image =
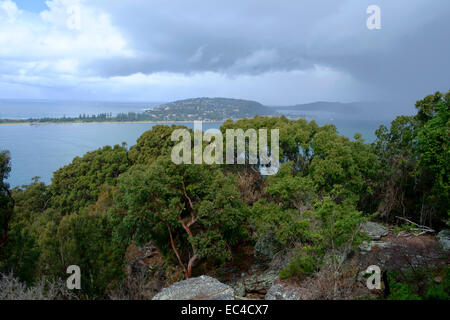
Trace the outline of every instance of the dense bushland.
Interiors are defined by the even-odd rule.
[[[44,279],[66,278],[66,267],[75,264],[82,269],[82,298],[104,298],[122,285],[125,277],[126,253],[130,245],[154,244],[162,256],[165,273],[178,272],[188,277],[217,268],[227,261],[234,261],[239,246],[252,244],[261,237],[269,238],[277,249],[295,248],[297,253],[281,272],[280,277],[304,278],[317,271],[324,263],[338,273],[346,253],[364,239],[358,228],[361,222],[374,216],[395,223],[397,215],[437,229],[444,227],[449,217],[449,176],[450,92],[445,94],[437,93],[417,102],[417,116],[395,118],[390,128],[382,126],[376,133],[378,137],[374,144],[366,144],[358,133],[352,140],[339,135],[333,125],[320,126],[302,119],[294,121],[281,117],[260,117],[225,122],[221,129],[279,129],[281,166],[277,174],[269,177],[262,176],[257,165],[174,165],[170,159],[172,131],[181,126],[156,126],[138,139],[137,144],[129,149],[125,145],[103,148],[86,154],[56,172],[49,186],[35,178],[31,184],[11,190],[6,182],[10,169],[10,156],[6,151],[0,154],[0,272],[14,275],[31,286]]]

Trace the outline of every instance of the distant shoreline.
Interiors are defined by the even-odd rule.
[[[71,124],[161,124],[184,123],[192,123],[195,121],[200,121],[206,123],[220,123],[228,120],[178,120],[176,121],[99,121],[85,122],[81,121],[63,122],[30,122],[26,121],[22,122],[8,122],[0,123],[0,125],[28,125],[32,126],[47,125]]]

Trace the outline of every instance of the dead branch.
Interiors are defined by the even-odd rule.
[[[422,232],[418,235],[422,235],[426,233],[435,233],[436,231],[426,226],[420,225],[408,219],[402,217],[396,216],[397,219],[403,220],[411,224],[416,226],[418,228],[411,229],[414,231],[418,231]]]

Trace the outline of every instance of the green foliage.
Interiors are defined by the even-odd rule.
[[[87,210],[77,214],[67,215],[61,221],[58,227],[56,237],[60,247],[61,262],[61,277],[65,275],[65,271],[69,265],[78,265],[82,273],[82,282],[83,292],[93,298],[98,297],[102,297],[107,288],[115,282],[121,279],[122,273],[122,264],[125,248],[112,241],[112,230],[108,221],[108,216],[104,213]]]
[[[128,154],[126,148],[117,145],[113,147],[108,146],[86,154],[82,158],[76,157],[72,163],[55,172],[50,187],[50,192],[52,196],[51,203],[52,207],[59,210],[64,214],[69,214],[79,210],[96,201],[98,197],[100,188],[104,184],[115,185],[118,176],[127,170],[129,166]]]
[[[322,263],[326,262],[336,272],[340,271],[341,266],[347,254],[360,243],[364,238],[359,229],[360,224],[365,220],[361,212],[356,211],[354,201],[347,199],[338,204],[330,195],[316,202],[312,209],[304,213],[305,218],[310,228],[307,232],[311,235],[308,239],[308,245],[302,247],[281,272],[279,277],[288,278],[292,277],[301,279],[311,274],[319,269]],[[326,261],[324,261],[325,254],[328,254]]]
[[[347,253],[359,244],[364,238],[359,229],[360,224],[366,219],[356,208],[357,197],[341,186],[337,186],[328,194],[318,192],[313,182],[309,177],[293,176],[292,163],[285,163],[276,175],[269,178],[269,185],[266,190],[276,202],[259,201],[254,204],[252,210],[252,218],[255,224],[258,234],[273,234],[278,246],[285,247],[291,243],[300,243],[302,247],[281,272],[279,277],[286,278],[293,277],[301,279],[317,270],[320,266],[326,252],[329,257],[327,261],[334,269],[338,271]]]
[[[359,226],[365,219],[362,214],[362,212],[356,210],[355,203],[352,199],[345,199],[340,202],[336,202],[332,197],[336,198],[338,195],[334,194],[334,195],[326,197],[316,203],[315,207],[311,213],[320,223],[320,233],[322,237],[323,245],[325,247],[335,251],[342,249],[350,249],[361,243],[363,237],[359,230]]]
[[[309,225],[309,221],[305,219],[294,210],[284,210],[279,206],[272,202],[268,202],[264,200],[260,200],[254,204],[251,211],[252,220],[258,235],[261,236],[265,234],[274,235],[277,246],[281,248],[287,246],[290,242],[301,241],[308,241],[311,237]]]
[[[432,109],[426,108],[427,120],[418,130],[417,135],[417,152],[420,157],[417,166],[417,173],[423,177],[427,177],[429,179],[423,179],[426,184],[431,186],[431,190],[425,195],[427,201],[436,203],[436,209],[441,211],[445,214],[445,209],[448,209],[450,185],[449,181],[450,169],[450,151],[449,147],[450,127],[450,90],[443,99],[438,92],[435,96],[436,102],[432,105]]]
[[[117,229],[117,236],[126,242],[135,241],[140,244],[152,239],[156,241],[159,247],[179,253],[183,262],[189,257],[200,259],[224,261],[231,257],[230,247],[245,236],[245,224],[247,217],[247,211],[239,196],[234,178],[223,174],[218,168],[193,165],[174,165],[169,158],[162,157],[147,167],[141,166],[136,166],[131,169],[119,179],[119,187],[114,197],[120,222]],[[123,217],[120,217],[121,212],[126,213]],[[174,243],[170,241],[171,235]]]
[[[311,246],[307,246],[297,251],[299,252],[290,260],[286,267],[283,268],[280,272],[280,279],[294,278],[298,280],[302,280],[308,276],[310,276],[315,273],[319,269],[321,262],[323,254],[321,248]]]
[[[332,125],[327,125],[320,127],[313,121],[309,122],[304,119],[290,120],[284,117],[257,117],[250,119],[242,119],[235,122],[228,120],[220,127],[223,134],[228,129],[236,129],[240,128],[244,130],[251,129],[279,129],[280,155],[281,162],[289,162],[293,176],[309,178],[302,183],[314,184],[316,191],[321,192],[329,192],[338,184],[362,198],[372,193],[372,180],[377,177],[378,169],[378,161],[376,156],[358,135],[356,141],[351,141],[347,138],[338,135],[336,127]],[[276,177],[286,178],[287,169]],[[297,183],[285,181],[285,186],[292,185]],[[268,135],[268,146],[272,135]],[[274,184],[276,179],[271,179]],[[302,190],[296,190],[298,194]],[[283,189],[280,184],[279,190]]]
[[[11,170],[10,159],[11,161],[10,155],[8,151],[1,151],[0,154],[0,249],[5,243],[7,239],[9,226],[8,228],[9,220],[12,218],[14,205],[14,200],[9,189],[9,184],[5,181],[8,177]]]
[[[394,282],[390,284],[391,292],[392,292],[388,298],[388,300],[422,300],[420,296],[417,294],[413,292],[413,287],[411,284]]]
[[[166,155],[170,155],[173,147],[177,142],[171,141],[172,132],[178,129],[187,129],[187,127],[175,125],[170,126],[160,125],[156,125],[150,130],[141,135],[141,137],[137,140],[137,144],[130,148],[129,156],[132,163],[135,164],[149,164],[156,160],[159,156]],[[193,134],[191,134],[191,138],[193,139]]]
[[[417,269],[412,269],[401,271],[389,271],[388,274],[390,294],[386,299],[393,300],[450,300],[450,269],[449,265],[444,267],[429,267]]]
[[[268,177],[269,186],[265,189],[267,193],[281,201],[283,208],[295,208],[300,212],[306,209],[317,197],[317,188],[313,181],[310,177],[304,177],[300,175],[293,175],[292,162],[282,163],[277,175]]]
[[[427,300],[443,300],[447,301],[450,300],[450,281],[446,280],[446,282],[442,285],[434,284],[428,288],[425,294],[424,299]]]
[[[15,215],[19,217],[17,219],[30,221],[39,214],[44,212],[49,206],[51,195],[49,191],[49,187],[42,182],[39,182],[39,178],[35,177],[33,183],[29,185],[24,186],[21,188],[17,187],[12,190],[12,195],[15,200]]]
[[[8,240],[4,248],[4,257],[0,261],[0,270],[4,273],[9,273],[13,271],[17,277],[30,284],[32,284],[38,272],[38,266],[40,251],[37,241],[32,228],[24,222],[20,222],[11,226],[9,233]]]
[[[407,215],[417,220],[421,224],[442,224],[448,218],[449,206],[449,177],[450,155],[448,144],[450,133],[450,91],[444,95],[438,92],[415,103],[419,113],[414,117],[400,116],[392,122],[390,130],[383,126],[376,132],[378,138],[373,147],[382,166],[380,172],[380,176],[378,189],[379,205],[378,211],[387,218],[397,215]]]
[[[335,127],[330,125],[319,127],[313,122],[309,123],[305,120],[291,121],[284,118],[258,118],[240,120],[236,122],[236,127],[249,128],[280,128],[281,159],[285,160],[277,174],[267,178],[267,186],[265,190],[269,198],[254,202],[252,209],[252,220],[258,236],[272,235],[278,247],[282,248],[294,243],[300,243],[302,247],[310,248],[312,246],[314,250],[307,249],[308,255],[303,251],[296,255],[282,272],[283,277],[302,277],[319,266],[325,252],[331,252],[332,259],[331,263],[339,265],[338,257],[361,242],[362,236],[359,232],[359,226],[364,219],[361,211],[357,210],[358,201],[361,206],[364,199],[373,192],[373,180],[377,173],[379,165],[375,155],[358,135],[354,142],[338,135]],[[233,123],[224,123],[224,128],[233,128]]]
[[[38,242],[39,237],[42,230],[38,227],[37,220],[41,218],[48,200],[48,188],[36,178],[32,184],[21,189],[16,187],[11,193],[15,201],[14,213],[9,222],[8,240],[5,245],[0,263],[0,268],[4,273],[8,273],[12,271],[22,280],[28,283],[33,283],[35,278],[39,272],[39,258],[41,251]]]
[[[368,190],[367,180],[374,177],[377,164],[376,158],[364,144],[359,140],[352,142],[348,139],[337,135],[335,126],[324,126],[315,136],[311,144],[314,151],[314,157],[311,162],[311,166],[310,170],[312,179],[316,182],[320,189],[329,192],[333,189],[335,185],[340,185],[347,190],[360,196]]]

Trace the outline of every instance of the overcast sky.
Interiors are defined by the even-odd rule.
[[[450,1],[446,0],[230,0],[222,1],[194,0],[0,0],[0,98],[166,101],[202,96],[244,98],[274,105],[303,103],[315,101],[406,100],[414,101],[437,90],[450,90]],[[374,4],[381,8],[381,30],[370,30],[366,27],[367,7]],[[76,22],[74,6],[80,10],[80,25]]]

